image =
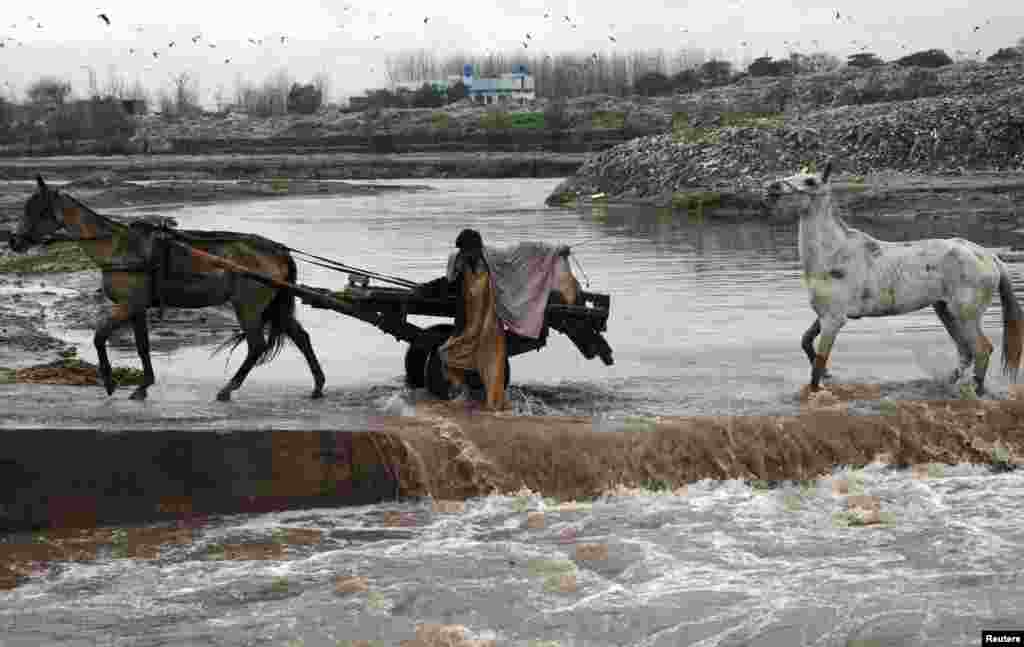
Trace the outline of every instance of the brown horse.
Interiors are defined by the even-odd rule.
[[[93,337],[99,360],[99,374],[109,395],[115,388],[106,347],[111,332],[131,321],[135,342],[144,370],[144,382],[131,394],[132,399],[143,400],[155,379],[150,356],[147,310],[152,307],[200,308],[232,303],[242,330],[222,345],[234,347],[247,340],[248,354],[239,369],[217,395],[218,400],[229,401],[232,391],[239,389],[253,367],[274,358],[288,337],[296,344],[305,357],[314,378],[313,398],[321,397],[325,378],[307,333],[295,317],[295,294],[228,271],[208,255],[219,257],[247,270],[294,284],[297,266],[285,246],[259,236],[239,233],[162,229],[142,222],[128,225],[97,213],[70,196],[46,185],[41,176],[37,176],[38,189],[25,204],[23,215],[8,244],[17,253],[44,242],[58,232],[75,241],[102,270],[103,292],[112,303],[110,314],[98,327]]]

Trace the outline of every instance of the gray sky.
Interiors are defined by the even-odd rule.
[[[621,3],[586,3],[579,0],[492,0],[483,2],[382,0],[255,2],[180,0],[159,3],[134,0],[103,0],[97,3],[45,0],[16,4],[11,0],[0,24],[0,68],[4,95],[22,97],[25,86],[44,73],[69,79],[78,94],[88,88],[88,72],[83,66],[92,66],[102,89],[113,66],[128,83],[139,80],[151,91],[170,87],[170,78],[185,71],[198,78],[202,101],[209,106],[218,84],[231,97],[237,76],[256,83],[282,68],[300,82],[324,72],[330,78],[332,100],[386,85],[385,61],[389,53],[424,47],[440,61],[454,50],[521,52],[525,33],[531,33],[530,50],[553,54],[562,51],[599,52],[665,49],[672,52],[684,47],[702,48],[736,62],[759,55],[784,56],[788,52],[785,41],[797,41],[796,52],[825,51],[844,57],[865,45],[887,60],[921,48],[944,48],[952,57],[957,49],[980,59],[1024,36],[1024,5],[1004,0],[946,0],[833,0],[838,4],[817,4],[808,0],[697,0],[668,7],[656,0],[631,0]],[[111,18],[109,28],[97,15],[103,11]],[[574,30],[564,19],[566,14],[578,25]]]

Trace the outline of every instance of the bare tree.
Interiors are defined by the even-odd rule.
[[[111,64],[108,68],[108,74],[107,83],[104,92],[104,96],[120,99],[126,98],[127,87],[124,78],[118,73],[115,65]]]
[[[43,77],[33,83],[27,88],[26,93],[30,102],[37,105],[41,105],[50,104],[59,106],[64,104],[71,91],[71,86],[69,82],[53,77]]]
[[[313,77],[312,82],[317,92],[321,95],[323,103],[327,105],[330,94],[331,86],[330,79],[327,73],[321,72]]]
[[[187,72],[182,72],[177,75],[172,77],[174,110],[175,114],[182,115],[194,114],[200,110],[198,98],[199,94],[198,80]]]

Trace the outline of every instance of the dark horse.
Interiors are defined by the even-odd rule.
[[[218,392],[217,400],[229,401],[232,391],[239,389],[252,368],[275,357],[288,337],[298,346],[307,361],[314,378],[313,398],[321,397],[325,378],[307,333],[295,318],[295,297],[293,293],[223,269],[211,254],[255,273],[294,284],[297,266],[285,246],[251,234],[167,229],[140,222],[127,225],[93,211],[69,195],[47,186],[41,177],[37,176],[38,189],[26,202],[23,215],[8,244],[17,253],[44,242],[59,232],[77,243],[102,270],[103,292],[112,303],[110,313],[96,329],[94,340],[99,360],[99,374],[109,395],[115,388],[106,348],[107,340],[114,330],[131,321],[136,345],[144,368],[144,382],[131,394],[132,399],[143,400],[155,380],[150,355],[147,309],[151,307],[203,308],[231,302],[243,330],[222,345],[235,347],[244,339],[248,345],[247,356],[231,380]]]

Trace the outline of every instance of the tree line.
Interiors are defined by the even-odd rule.
[[[465,65],[471,65],[475,77],[492,77],[524,66],[534,78],[536,96],[551,99],[563,99],[595,94],[652,96],[691,92],[704,88],[730,84],[745,77],[780,76],[833,71],[845,65],[839,58],[826,52],[792,53],[786,58],[758,57],[743,69],[736,69],[730,61],[708,56],[704,50],[682,49],[671,55],[662,49],[651,52],[637,51],[607,55],[572,53],[531,55],[524,52],[479,54],[455,53],[440,61],[425,49],[392,56],[386,62],[386,72],[392,88],[367,91],[364,100],[369,107],[436,107],[465,98],[467,89],[460,81],[448,87],[447,92],[436,90],[426,83],[414,92],[398,88],[397,84],[426,80],[446,81],[449,76],[461,76]],[[942,49],[930,49],[912,53],[889,62],[902,67],[939,68],[955,61]],[[1024,37],[1013,47],[1002,48],[986,59],[993,63],[1024,60]],[[848,55],[845,66],[867,68],[884,65],[886,61],[870,51]]]

